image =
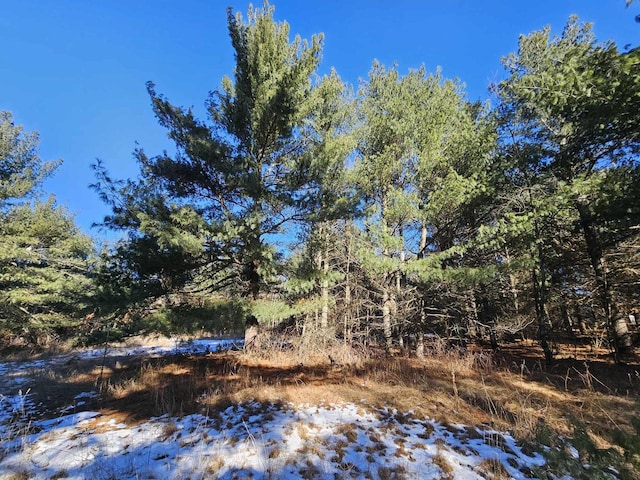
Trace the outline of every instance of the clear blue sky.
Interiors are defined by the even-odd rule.
[[[150,156],[172,148],[163,129],[156,123],[145,88],[145,81],[153,80],[157,90],[177,105],[191,106],[204,118],[203,105],[209,91],[218,88],[222,76],[233,72],[233,55],[226,26],[226,6],[245,13],[250,2],[207,0],[0,0],[0,109],[12,111],[16,122],[40,133],[40,153],[44,159],[64,159],[64,164],[43,187],[76,214],[76,222],[86,231],[99,236],[89,225],[102,219],[107,209],[87,186],[94,180],[90,165],[97,157],[105,161],[114,178],[136,177],[137,169],[132,153],[138,142]],[[639,2],[625,9],[625,0],[366,0],[274,0],[276,20],[288,20],[292,31],[306,38],[321,31],[326,35],[321,74],[335,67],[343,79],[353,84],[366,77],[374,58],[387,65],[397,62],[401,73],[424,64],[429,72],[441,66],[444,77],[465,81],[470,100],[488,99],[487,86],[503,76],[499,58],[517,49],[518,36],[549,25],[559,35],[570,14],[577,13],[581,20],[594,23],[596,36],[602,41],[613,39],[621,49],[627,44],[639,45],[640,27],[633,19],[640,11]]]

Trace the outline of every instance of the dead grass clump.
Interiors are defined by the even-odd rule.
[[[316,438],[312,441],[306,441],[302,446],[297,449],[297,452],[305,457],[308,457],[312,455],[319,457],[320,459],[324,459],[325,457],[326,440]]]
[[[424,426],[424,431],[418,434],[418,437],[424,439],[429,439],[434,432],[435,432],[435,430],[434,426],[430,423],[425,423]]]
[[[497,428],[511,430],[517,437],[532,438],[541,417],[548,417],[561,416],[556,409],[558,405],[554,405],[546,395],[530,390],[523,390],[518,388],[512,383],[512,379],[501,374],[495,374],[485,377],[459,379],[453,388],[464,403],[466,409],[470,406],[483,412],[489,417],[489,423]],[[559,428],[563,428],[567,431],[566,426],[555,425]]]
[[[225,463],[223,457],[216,457],[216,458],[209,460],[206,464],[204,468],[204,472],[210,475],[217,475],[223,467]]]
[[[276,367],[288,367],[296,365],[330,365],[336,367],[361,365],[365,358],[361,351],[346,343],[340,341],[331,336],[318,332],[306,334],[302,336],[294,336],[278,334],[271,332],[262,332],[254,340],[250,348],[245,349],[243,356],[251,361],[265,362]]]
[[[439,450],[438,453],[432,458],[432,462],[440,469],[441,473],[440,479],[444,480],[453,480],[453,472],[454,472],[453,468],[449,462]]]
[[[484,441],[487,445],[498,448],[508,454],[516,455],[514,451],[508,446],[506,441],[504,437],[501,433],[497,432],[490,432],[484,435]]]
[[[319,478],[322,476],[322,471],[314,463],[309,460],[304,467],[300,469],[300,474],[303,479],[310,479],[308,480]]]
[[[179,430],[175,422],[171,421],[164,425],[160,438],[160,441],[164,441],[168,440],[171,436]]]
[[[358,429],[357,425],[351,423],[348,424],[343,424],[339,426],[336,430],[336,434],[343,435],[345,436],[347,440],[351,443],[356,443],[358,436],[357,428]]]
[[[494,458],[490,458],[482,461],[476,468],[480,472],[487,478],[494,480],[508,480],[512,478],[511,476],[505,467],[499,460]]]
[[[451,346],[445,339],[437,338],[431,341],[426,350],[424,361],[428,368],[433,372],[437,371],[442,374],[449,376],[452,374],[466,376],[481,374],[488,374],[492,372],[494,364],[490,353],[479,350],[475,350],[465,347]]]
[[[268,454],[268,458],[271,459],[275,459],[279,457],[284,453],[282,449],[281,449],[279,445],[274,445],[271,449]]]
[[[125,406],[133,403],[138,416],[150,415],[181,415],[194,411],[196,404],[206,386],[205,375],[198,368],[197,364],[190,364],[188,360],[171,358],[147,362],[138,367],[129,370],[116,377],[112,377],[104,388],[104,396],[107,404],[111,405],[115,404]]]
[[[339,439],[334,445],[335,456],[334,459],[335,463],[340,464],[343,462],[344,457],[346,454],[346,450],[349,446],[349,445],[346,441]]]
[[[3,480],[28,480],[32,477],[31,476],[27,471],[14,471],[16,472],[11,472],[6,475],[8,476],[2,476]]]
[[[305,424],[301,422],[296,422],[295,424],[295,428],[298,435],[301,439],[305,441],[309,440],[310,436],[309,427]]]
[[[397,465],[393,467],[383,466],[378,467],[377,471],[378,477],[382,480],[400,480],[406,477],[406,468],[400,465]]]
[[[161,368],[151,363],[145,363],[129,378],[124,378],[118,381],[110,382],[107,387],[107,393],[110,398],[122,398],[137,392],[156,390],[160,386],[162,374]]]
[[[395,443],[397,447],[397,449],[394,454],[395,457],[406,457],[411,461],[415,461],[412,456],[410,451],[407,450],[405,442],[401,442],[395,441]]]

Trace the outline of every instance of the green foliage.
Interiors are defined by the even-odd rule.
[[[187,304],[163,309],[140,318],[138,329],[153,332],[159,332],[167,334],[195,334],[203,332],[209,332],[215,334],[229,334],[243,332],[250,305],[243,301],[235,299],[213,299],[205,301],[199,305],[191,305]]]
[[[236,61],[235,69],[206,100],[208,119],[197,119],[192,110],[172,105],[150,82],[147,86],[156,117],[176,146],[175,152],[149,156],[141,149],[135,151],[141,170],[139,179],[120,182],[112,179],[100,161],[96,165],[96,190],[113,209],[103,224],[128,234],[102,256],[99,278],[104,303],[119,307],[175,292],[223,291],[231,297],[252,297],[251,312],[270,325],[295,316],[341,327],[346,338],[349,330],[376,331],[383,322],[385,337],[428,329],[446,332],[459,326],[515,332],[535,323],[542,338],[572,315],[610,323],[618,304],[638,298],[635,275],[640,259],[630,266],[619,249],[634,251],[640,212],[640,132],[640,49],[621,54],[613,42],[597,43],[590,26],[571,18],[561,35],[553,36],[549,28],[521,36],[518,51],[503,59],[508,76],[495,87],[497,108],[467,101],[462,84],[421,68],[404,74],[376,62],[355,94],[335,72],[316,78],[323,37],[291,38],[288,23],[274,21],[274,8],[267,3],[261,8],[250,7],[246,17],[228,10],[228,26]],[[283,233],[300,240],[285,257],[279,245]],[[159,325],[172,325],[174,312],[157,314]]]
[[[573,478],[585,478],[603,480],[632,480],[636,478],[640,465],[638,461],[638,437],[640,429],[633,434],[626,432],[618,431],[615,436],[615,440],[618,446],[622,447],[622,455],[617,448],[599,448],[588,431],[583,425],[576,423],[574,427],[573,437],[566,439],[552,434],[550,443],[544,443],[550,447],[543,451],[546,461],[545,466],[534,469],[534,474],[541,478],[550,478],[548,474],[559,475],[569,475]]]
[[[113,215],[105,219],[105,225],[129,231],[133,240],[121,245],[116,255],[122,257],[126,248],[131,250],[130,256],[138,260],[117,263],[132,270],[130,278],[146,278],[141,270],[144,251],[135,251],[147,246],[168,261],[145,266],[150,274],[155,267],[157,279],[177,268],[178,276],[171,281],[173,289],[197,282],[197,288],[215,290],[234,287],[238,293],[257,295],[274,274],[278,255],[269,241],[289,223],[310,217],[318,208],[345,209],[347,203],[336,190],[321,188],[321,178],[334,175],[343,159],[339,142],[330,142],[341,114],[338,107],[344,88],[336,74],[330,75],[314,88],[312,77],[319,62],[322,36],[314,36],[310,42],[297,37],[290,41],[288,23],[273,20],[274,8],[266,2],[263,8],[249,8],[247,19],[228,10],[228,25],[236,60],[233,77],[224,77],[221,88],[211,93],[207,102],[210,123],[197,120],[191,111],[175,106],[156,92],[153,83],[147,84],[154,112],[176,145],[176,154],[148,157],[141,149],[135,152],[141,167],[141,178],[135,182],[118,182],[111,179],[100,163],[96,165],[96,190],[113,207]],[[314,125],[328,132],[316,136]]]
[[[178,247],[161,247],[154,237],[146,236],[119,241],[113,248],[103,250],[97,270],[96,280],[99,287],[100,295],[98,299],[106,311],[124,307],[130,304],[145,301],[171,292],[192,278],[192,270],[199,265],[182,249]]]
[[[589,24],[580,24],[577,17],[571,17],[561,36],[552,37],[549,28],[521,37],[518,53],[509,56],[503,61],[511,76],[499,85],[500,98],[517,115],[518,121],[529,124],[529,134],[540,150],[541,157],[538,161],[547,160],[559,178],[570,180],[580,175],[589,175],[593,170],[633,160],[640,147],[640,136],[636,127],[640,108],[640,53],[635,50],[621,55],[613,42],[601,44],[596,41]]]
[[[464,232],[452,222],[464,214],[464,210],[485,191],[481,177],[493,144],[492,129],[476,108],[466,103],[459,83],[442,79],[441,74],[427,75],[424,69],[409,72],[405,77],[400,77],[395,69],[388,70],[375,63],[369,81],[362,85],[360,110],[363,117],[363,127],[358,131],[360,156],[355,168],[358,185],[370,205],[368,212],[372,220],[383,218],[377,236],[398,236],[399,229],[410,233],[414,224],[426,228],[429,245],[422,246],[422,252],[445,250],[460,242],[459,234]],[[401,247],[417,251],[417,245],[406,244]]]
[[[89,308],[93,291],[92,274],[90,270],[93,245],[92,240],[81,232],[73,221],[73,217],[65,208],[57,206],[53,197],[45,201],[30,199],[35,196],[42,180],[52,172],[58,162],[44,162],[37,155],[37,134],[24,134],[21,127],[13,125],[11,114],[0,112],[0,330],[13,334],[25,336],[35,344],[51,333],[66,333],[78,324],[74,317]]]
[[[480,201],[485,194],[485,170],[495,139],[494,127],[481,106],[470,104],[465,100],[461,85],[454,81],[443,79],[439,72],[428,75],[422,67],[401,77],[395,68],[388,69],[375,62],[367,81],[361,84],[357,108],[361,121],[354,133],[358,139],[358,151],[352,175],[365,203],[365,239],[357,248],[358,261],[381,299],[383,316],[396,315],[396,320],[386,320],[388,335],[391,323],[406,322],[403,318],[423,318],[426,311],[440,310],[438,318],[448,317],[440,308],[424,304],[426,298],[439,303],[424,291],[437,290],[444,296],[452,294],[464,285],[473,284],[490,275],[486,265],[474,263],[470,256],[465,259],[475,235]],[[410,292],[415,287],[422,311],[415,314],[415,299]]]
[[[634,51],[622,55],[612,42],[598,43],[589,24],[582,24],[572,16],[560,36],[553,36],[549,27],[520,37],[519,50],[502,60],[510,76],[494,87],[500,101],[497,113],[501,137],[499,152],[489,174],[496,194],[492,213],[493,220],[480,228],[479,246],[508,261],[509,276],[530,277],[541,340],[549,322],[546,315],[549,303],[556,300],[566,303],[568,296],[583,305],[588,303],[597,319],[611,326],[615,307],[615,275],[606,274],[605,257],[612,253],[622,239],[631,237],[638,220],[633,186],[637,174],[640,145],[637,128],[640,94],[638,54]]]
[[[202,334],[223,335],[239,334],[244,331],[245,321],[249,313],[249,304],[241,299],[230,299],[214,297],[208,298],[194,296],[181,299],[174,303],[167,301],[166,297],[144,308],[133,309],[105,318],[92,330],[76,337],[77,343],[84,346],[124,340],[130,336],[158,333],[168,336],[175,335],[198,335]],[[175,300],[170,295],[168,300]]]
[[[618,430],[615,432],[614,439],[615,443],[623,449],[624,457],[627,463],[637,471],[640,472],[640,417],[634,417],[631,422],[634,430],[630,432],[622,430]]]
[[[60,161],[45,162],[40,159],[38,153],[38,136],[36,132],[24,133],[22,127],[14,125],[12,113],[5,111],[0,111],[0,210],[4,210],[15,201],[20,202],[25,198],[33,195],[43,180],[50,175],[60,163]]]
[[[277,324],[287,319],[297,313],[296,310],[284,301],[270,300],[257,300],[251,304],[251,312],[261,323],[272,326]]]

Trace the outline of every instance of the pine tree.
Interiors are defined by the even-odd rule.
[[[439,72],[428,76],[423,68],[412,71],[402,78],[395,69],[387,69],[375,63],[368,81],[361,86],[359,110],[362,126],[356,131],[359,139],[359,153],[354,170],[356,182],[365,199],[367,216],[365,222],[370,244],[363,252],[362,261],[379,293],[383,332],[389,348],[393,329],[409,329],[421,336],[427,326],[429,315],[439,323],[457,308],[451,303],[451,296],[457,296],[453,285],[464,276],[459,260],[465,248],[464,244],[475,235],[473,208],[483,190],[481,175],[492,146],[492,136],[488,127],[483,125],[481,109],[466,102],[461,87],[456,82],[443,79]]]
[[[189,262],[180,271],[191,272],[182,279],[203,289],[217,289],[245,284],[243,293],[255,299],[274,271],[274,264],[278,254],[271,241],[293,223],[306,217],[305,207],[312,205],[320,187],[316,177],[322,173],[322,168],[305,153],[314,139],[304,134],[314,100],[312,79],[320,59],[322,36],[314,36],[310,42],[297,37],[290,41],[288,23],[273,20],[274,8],[266,2],[263,8],[250,7],[246,19],[228,9],[228,26],[236,61],[233,77],[225,77],[220,88],[209,95],[207,102],[209,122],[197,120],[192,111],[174,106],[149,83],[148,89],[156,116],[176,145],[177,154],[148,157],[141,149],[136,152],[141,168],[141,179],[120,184],[112,180],[102,165],[97,165],[98,181],[95,187],[114,208],[114,215],[104,220],[107,226],[129,230],[135,239],[140,239],[175,258],[173,249],[183,249],[187,245],[185,257]]]
[[[59,162],[46,162],[40,159],[37,149],[38,137],[36,133],[24,133],[22,127],[14,125],[12,115],[7,112],[0,112],[0,329],[27,337],[32,343],[41,342],[51,333],[69,333],[68,328],[74,325],[74,316],[87,307],[92,289],[92,280],[88,260],[92,252],[92,240],[81,232],[73,221],[73,217],[65,208],[57,206],[53,197],[43,202],[37,199],[42,180],[53,172]]]
[[[640,134],[637,129],[640,107],[640,64],[637,49],[621,55],[613,42],[597,43],[589,24],[581,25],[576,17],[571,17],[561,36],[552,36],[549,28],[521,37],[518,53],[508,56],[504,61],[510,76],[498,85],[506,134],[504,146],[512,162],[512,171],[526,180],[520,187],[534,191],[542,188],[549,199],[547,205],[554,207],[546,212],[556,218],[565,218],[565,231],[581,231],[584,253],[591,266],[594,284],[589,290],[612,336],[616,310],[605,252],[607,241],[612,231],[604,228],[603,219],[594,208],[603,193],[602,187],[617,178],[621,189],[626,181],[617,171],[637,168],[637,155],[640,148]],[[550,252],[544,255],[543,249],[555,243],[544,239],[541,224],[535,221],[530,224],[537,244],[537,283],[538,312],[543,311]],[[572,249],[556,246],[554,255],[568,256]],[[624,223],[630,226],[632,210],[626,210]],[[547,324],[544,313],[539,313],[540,328]],[[618,196],[608,201],[629,203],[624,197]],[[537,210],[530,210],[534,218],[539,218]],[[567,257],[563,263],[571,271]],[[558,229],[552,235],[562,235]],[[625,209],[615,209],[621,214]]]

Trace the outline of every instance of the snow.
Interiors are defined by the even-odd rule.
[[[86,359],[122,357],[155,357],[170,354],[202,354],[220,351],[243,345],[243,339],[200,339],[184,341],[174,338],[171,345],[113,346],[79,350],[71,354],[59,355],[46,360],[42,359],[25,362],[0,362],[0,377],[15,384],[23,382],[26,374],[31,371],[47,368],[53,364],[64,364],[77,359]]]
[[[354,478],[381,478],[385,471],[400,470],[406,478],[442,478],[442,470],[432,460],[439,454],[451,467],[452,479],[483,479],[478,466],[486,459],[495,459],[501,462],[512,479],[527,478],[522,468],[543,465],[542,456],[527,457],[509,435],[493,431],[478,432],[485,438],[468,438],[466,430],[452,429],[428,419],[412,418],[402,424],[397,422],[394,411],[371,411],[355,404],[319,406],[246,403],[231,407],[215,416],[191,415],[180,418],[160,417],[136,426],[129,426],[111,421],[100,422],[99,412],[84,412],[37,424],[40,432],[5,442],[6,457],[0,462],[0,472],[27,472],[35,479],[47,479],[63,471],[68,479],[204,478],[214,474],[222,478],[301,478],[307,471],[314,478],[332,479],[346,472],[354,474]],[[488,437],[503,438],[505,447],[491,446]]]
[[[41,479],[57,478],[102,480],[127,479],[274,478],[290,479],[303,478],[395,478],[480,480],[486,477],[486,461],[499,462],[512,479],[530,478],[530,470],[545,463],[542,455],[527,456],[508,433],[462,425],[446,425],[413,413],[373,407],[363,402],[319,405],[248,402],[231,406],[223,411],[210,415],[196,414],[179,417],[162,416],[134,425],[119,423],[105,413],[90,411],[72,413],[74,405],[56,419],[38,420],[28,391],[19,391],[14,396],[6,392],[0,398],[0,479],[15,477]],[[5,386],[32,368],[44,368],[46,361],[0,364],[0,374],[9,376]],[[165,353],[180,351],[203,353],[232,344],[205,340],[177,347],[166,347]],[[109,350],[109,355],[162,355],[162,348]],[[75,407],[96,396],[96,392],[83,392],[74,398]],[[106,354],[103,350],[76,354],[86,356]]]

